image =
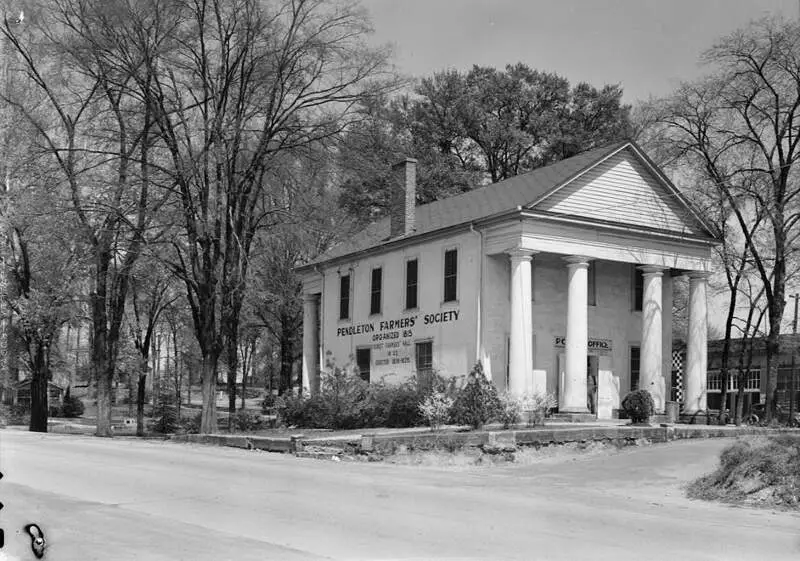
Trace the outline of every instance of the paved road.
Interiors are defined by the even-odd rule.
[[[50,543],[46,560],[165,560],[436,559],[671,560],[800,559],[800,516],[714,505],[685,500],[679,488],[684,481],[711,469],[725,441],[684,442],[627,450],[618,454],[589,456],[573,461],[550,461],[533,465],[462,471],[451,471],[380,464],[339,463],[240,450],[155,442],[56,435],[40,435],[6,430],[0,431],[0,499],[6,506],[0,513],[0,525],[6,529],[7,553],[25,545],[24,537],[12,532],[28,521],[40,522]]]

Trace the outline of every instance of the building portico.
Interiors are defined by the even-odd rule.
[[[690,314],[688,339],[695,342],[688,352],[686,376],[687,413],[696,413],[703,399],[705,386],[705,360],[701,353],[705,346],[707,307],[705,286],[708,272],[683,270],[665,266],[595,258],[587,255],[567,255],[525,248],[521,238],[514,248],[506,251],[511,288],[509,304],[508,390],[517,395],[530,393],[531,388],[546,387],[552,390],[554,380],[535,379],[547,369],[537,368],[535,341],[548,332],[535,322],[538,307],[532,294],[537,260],[564,269],[566,301],[559,314],[563,316],[564,334],[563,348],[556,359],[559,375],[557,379],[559,411],[570,413],[596,413],[602,417],[601,410],[590,411],[587,402],[588,388],[587,365],[598,348],[608,321],[600,307],[612,305],[630,306],[637,333],[627,339],[639,343],[640,362],[637,388],[648,390],[653,397],[657,411],[663,412],[669,397],[669,377],[671,373],[672,333],[672,308],[674,279],[690,278]],[[608,287],[600,285],[595,273],[598,267],[630,268],[642,277],[640,309],[633,302],[603,301]],[[599,355],[595,373],[598,397],[613,392],[614,409],[619,407],[619,400],[627,393],[619,384],[620,361],[608,355]],[[589,306],[589,271],[594,275],[592,283],[593,297]],[[612,282],[628,283],[628,279],[618,275]],[[551,307],[545,314],[551,318],[555,315]],[[485,257],[496,257],[500,254],[490,254]]]

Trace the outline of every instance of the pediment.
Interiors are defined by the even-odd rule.
[[[648,163],[628,144],[622,149],[588,169],[572,180],[552,190],[527,207],[534,210],[583,218],[621,225],[635,226],[687,235],[710,235],[697,214],[669,182],[655,174]]]

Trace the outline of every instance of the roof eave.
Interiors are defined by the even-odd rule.
[[[521,214],[527,218],[548,220],[554,222],[599,228],[611,231],[633,233],[650,237],[696,243],[714,246],[722,243],[715,238],[687,234],[632,225],[622,224],[590,218],[531,210],[525,210]]]
[[[444,236],[463,230],[468,230],[476,222],[472,221],[467,221],[442,228],[412,235],[389,239],[364,249],[358,250],[342,255],[296,267],[295,271],[301,274],[306,274],[318,269],[332,266],[341,263],[358,259],[404,247],[411,244],[438,238]]]

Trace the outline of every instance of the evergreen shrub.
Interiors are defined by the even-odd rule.
[[[265,425],[261,415],[254,411],[245,409],[239,409],[233,416],[230,421],[235,431],[248,432],[260,430]]]
[[[64,399],[63,404],[60,409],[61,417],[72,418],[81,417],[85,411],[84,405],[81,399],[75,396],[71,396],[68,389]]]
[[[199,434],[201,425],[202,412],[198,412],[192,416],[181,418],[180,424],[182,431],[187,434]]]
[[[178,417],[177,408],[175,404],[175,396],[171,392],[163,391],[159,394],[159,398],[153,412],[153,419],[149,427],[152,432],[163,434],[167,434],[174,433],[179,426],[180,421]]]
[[[466,424],[475,429],[479,429],[498,416],[501,406],[497,391],[493,383],[486,378],[481,364],[479,361],[473,368],[468,377],[466,385],[457,393],[453,406],[452,420],[458,424]]]
[[[622,402],[622,408],[633,423],[647,423],[654,412],[655,408],[655,403],[649,391],[642,389],[632,391],[626,395]]]

